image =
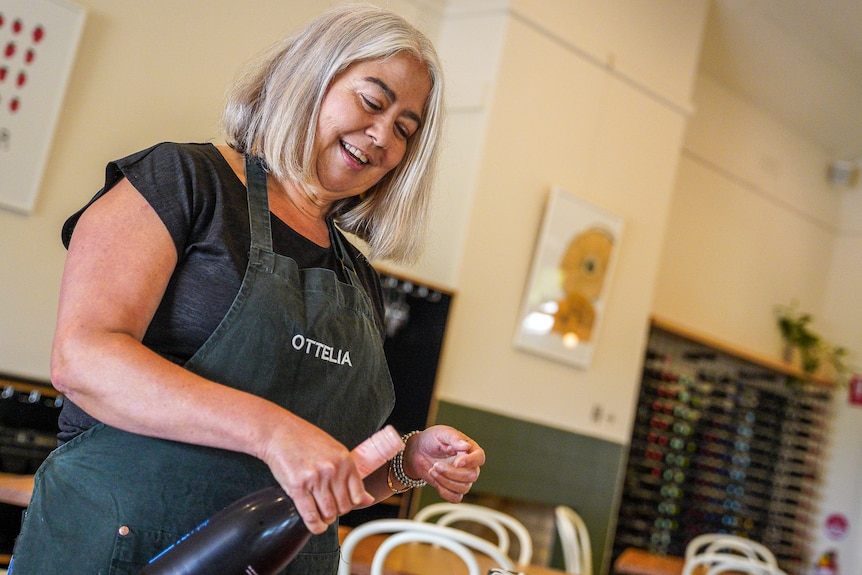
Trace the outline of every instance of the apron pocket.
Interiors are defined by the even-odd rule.
[[[110,570],[108,575],[135,575],[155,556],[179,540],[181,536],[173,533],[124,525],[119,528],[112,553]]]

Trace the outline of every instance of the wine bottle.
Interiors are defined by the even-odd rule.
[[[140,571],[138,575],[211,575],[216,572],[222,575],[274,575],[288,565],[311,536],[293,502],[281,487],[273,486],[255,492],[231,504],[189,533],[155,557]],[[393,427],[387,426],[364,441],[351,452],[351,457],[363,479],[400,451],[405,445]]]

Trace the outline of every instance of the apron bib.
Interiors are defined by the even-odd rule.
[[[273,252],[265,173],[257,161],[246,158],[251,236],[249,262],[241,287],[229,311],[205,343],[184,367],[209,379],[266,398],[324,429],[350,449],[382,426],[394,404],[394,392],[370,300],[360,283],[338,231],[329,222],[332,247],[350,283],[342,283],[330,269],[299,269],[294,260]],[[108,575],[134,575],[155,555],[228,504],[252,492],[276,483],[265,463],[246,454],[147,437],[99,424],[55,450],[38,470],[33,495],[14,553],[14,575],[47,575],[72,573]],[[313,537],[283,575],[330,575],[336,572],[339,557],[336,523],[326,533]]]

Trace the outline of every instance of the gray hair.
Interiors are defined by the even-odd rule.
[[[363,195],[336,202],[331,211],[340,227],[364,240],[369,246],[371,259],[384,258],[402,262],[414,261],[421,251],[443,120],[443,77],[437,54],[431,42],[405,19],[387,10],[365,4],[346,4],[327,11],[301,31],[273,45],[237,80],[228,93],[222,120],[227,144],[240,152],[261,158],[271,173],[280,179],[290,179],[307,190],[306,183],[313,181],[315,135],[321,103],[333,79],[355,62],[382,59],[406,52],[425,65],[431,80],[431,90],[423,111],[423,121],[418,132],[409,139],[403,161]]]

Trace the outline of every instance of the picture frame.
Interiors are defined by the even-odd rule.
[[[0,0],[0,175],[0,207],[23,214],[29,214],[33,211],[61,110],[64,96],[83,29],[86,12],[82,7],[65,0]]]
[[[588,368],[592,361],[616,261],[618,257],[623,229],[623,219],[555,185],[549,196],[523,297],[514,338],[516,348],[580,368]]]

